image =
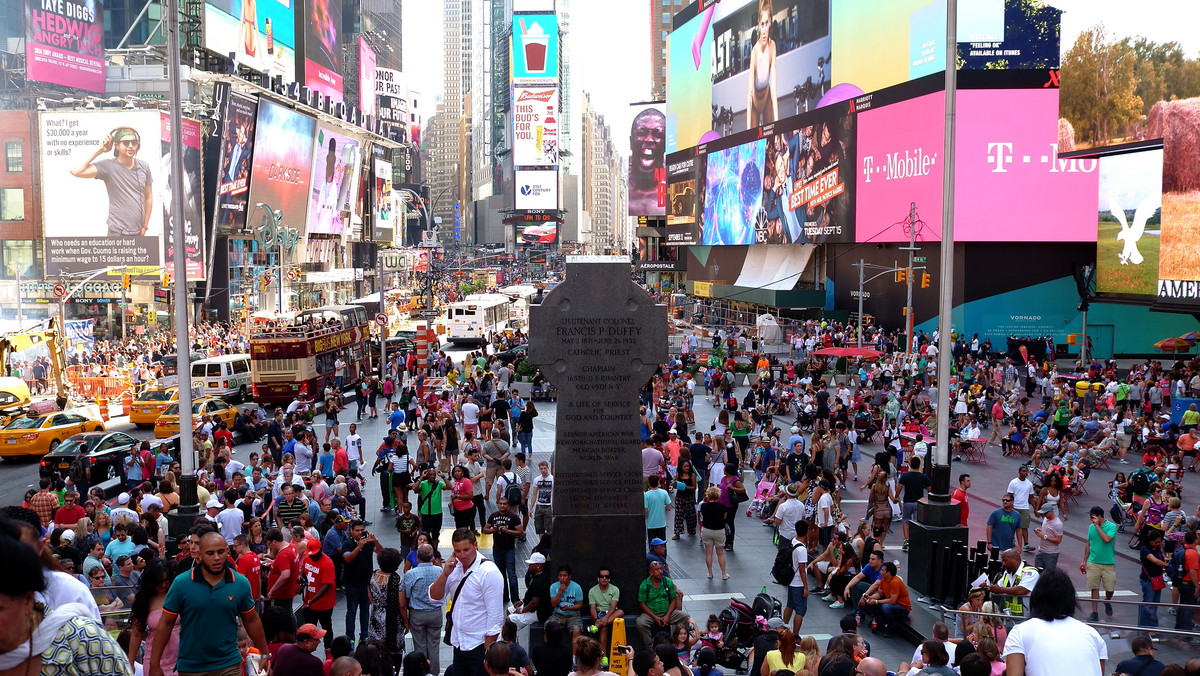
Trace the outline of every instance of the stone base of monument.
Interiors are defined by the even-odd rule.
[[[636,599],[638,587],[648,576],[646,553],[648,551],[644,517],[635,515],[603,515],[569,516],[559,515],[554,518],[553,535],[554,545],[549,569],[554,576],[559,565],[568,564],[573,572],[573,578],[586,593],[597,583],[597,571],[602,567],[607,567],[614,577],[609,581],[621,590],[620,607],[627,616],[641,613]]]
[[[960,510],[958,502],[935,502],[925,499],[919,503],[917,519],[910,524],[909,549],[909,567],[907,571],[901,571],[901,575],[911,590],[925,596],[938,599],[952,598],[958,593],[946,585],[952,581],[959,580],[965,575],[965,561],[959,562],[954,553],[963,549],[969,535],[967,528],[958,526]],[[955,570],[961,562],[963,571]]]

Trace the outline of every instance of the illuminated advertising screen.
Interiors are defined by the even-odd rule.
[[[554,170],[515,170],[515,189],[514,206],[518,210],[558,209],[558,172]]]
[[[407,121],[409,109],[407,103],[408,91],[404,75],[401,71],[385,68],[376,68],[375,88],[377,112],[378,118],[382,121],[394,124],[401,124]]]
[[[1060,62],[1060,22],[1062,10],[1042,2],[1028,2],[1024,0],[973,0],[959,4],[957,30],[959,69],[966,70],[1050,69],[1058,67]]]
[[[249,205],[254,209],[260,202],[284,214],[279,225],[296,229],[304,234],[311,184],[311,166],[316,123],[315,119],[264,99],[260,99],[251,174]]]
[[[392,186],[392,166],[391,162],[375,157],[372,193],[372,218],[374,225],[374,241],[390,243],[394,239],[393,211],[395,204]]]
[[[674,101],[668,111],[668,152],[697,145],[703,134],[713,129],[721,137],[767,124],[813,109],[832,84],[829,62],[831,54],[830,21],[830,0],[724,0],[699,13],[670,35],[668,43],[668,99]]]
[[[220,144],[214,208],[214,225],[219,232],[244,229],[246,223],[251,163],[257,120],[257,100],[229,93],[228,87],[213,90],[225,92],[220,122]]]
[[[340,0],[305,0],[302,6],[306,12],[304,44],[304,83],[311,89],[335,101],[343,101],[343,77],[341,73],[342,8]]]
[[[205,48],[223,57],[232,53],[238,63],[258,71],[282,76],[285,82],[296,80],[296,48],[294,4],[292,0],[205,0],[203,20]]]
[[[163,204],[157,187],[165,178],[161,173],[160,114],[156,111],[41,112],[41,169],[46,275],[51,275],[124,265],[150,269],[160,264]]]
[[[186,275],[188,280],[204,280],[206,273],[205,265],[206,255],[205,231],[203,217],[203,198],[201,165],[202,133],[201,125],[197,120],[184,119],[182,126],[183,166],[185,178],[182,182],[183,191],[184,249],[186,264]],[[161,168],[159,175],[163,178],[157,183],[158,201],[162,203],[164,238],[163,236],[164,264],[173,265],[176,245],[173,226],[171,171],[172,163],[170,141],[171,127],[169,114],[161,113]]]
[[[956,192],[965,197],[955,200],[955,240],[960,241],[993,242],[1091,242],[1096,233],[1093,215],[1097,183],[1096,160],[1059,158],[1057,127],[1058,90],[1052,88],[959,90],[958,95],[956,141]],[[941,240],[943,94],[935,94],[858,113],[859,136],[857,242],[907,242],[908,232],[900,222],[907,218],[909,203],[915,201],[921,222],[917,238],[924,241]],[[1020,196],[1020,211],[1014,211],[1014,196]]]
[[[942,91],[858,113],[858,148],[856,231],[858,241],[908,241],[909,235],[905,221],[909,215],[911,205],[915,203],[921,223],[917,229],[916,240],[940,239],[941,230],[944,132],[943,123],[945,96]]]
[[[890,0],[884,3],[873,0],[839,0],[833,3],[832,28],[832,80],[840,85],[852,86],[861,92],[870,92],[945,70],[946,0]]]
[[[104,30],[104,7],[99,3],[82,0],[61,0],[54,2],[43,0],[27,0],[25,5],[26,79],[104,94],[105,90]]]
[[[1164,226],[1162,183],[1163,148],[1152,149],[1099,158],[1098,224],[1096,258],[1096,292],[1104,293],[1152,296],[1156,294],[1160,275],[1178,278],[1177,262],[1182,259],[1174,255],[1175,241],[1168,244],[1169,234]],[[1160,260],[1160,241],[1169,261],[1165,267]],[[1190,272],[1196,267],[1192,258],[1185,267]]]
[[[697,167],[705,167],[704,158],[690,155],[684,157],[682,153],[667,161],[667,240],[674,245],[699,245],[697,221],[697,212],[700,202],[699,188],[704,184],[704,170],[697,171]]]
[[[821,109],[775,125],[773,134],[732,147],[708,151],[701,243],[705,245],[728,245],[854,242],[855,230],[853,170],[856,152],[855,117],[844,114],[840,106]]]
[[[513,125],[513,161],[515,166],[534,166],[550,167],[558,165],[558,88],[554,85],[539,86],[529,85],[514,85],[512,103]]]
[[[323,124],[318,124],[316,140],[313,146],[312,169],[312,188],[309,206],[307,232],[340,235],[350,225],[351,215],[357,200],[358,173],[362,162],[362,148],[359,140],[345,135]]]
[[[558,76],[559,49],[557,15],[553,14],[514,14],[512,36],[512,79],[514,83],[520,82],[539,81],[543,82],[556,80]]]
[[[667,212],[665,153],[666,120],[663,103],[645,105],[634,105],[635,113],[629,130],[628,199],[628,216],[665,216]]]
[[[377,56],[364,37],[359,36],[359,108],[364,115],[376,115],[376,98]]]

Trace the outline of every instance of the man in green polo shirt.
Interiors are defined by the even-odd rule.
[[[248,580],[228,564],[228,547],[223,536],[211,531],[200,538],[200,562],[175,578],[164,601],[162,617],[157,628],[151,655],[149,676],[162,676],[161,658],[177,620],[182,618],[183,625],[192,629],[180,634],[177,669],[180,676],[240,676],[243,658],[238,648],[238,616],[261,656],[270,654]]]
[[[653,645],[651,632],[664,631],[670,632],[670,626],[686,623],[691,617],[679,608],[682,600],[671,578],[664,577],[662,563],[653,560],[649,564],[649,577],[640,584],[638,594],[638,600],[642,613],[635,622],[643,641],[643,645]]]

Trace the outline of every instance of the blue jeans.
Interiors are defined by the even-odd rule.
[[[1138,626],[1145,627],[1158,627],[1157,606],[1143,606],[1138,606]],[[1160,603],[1162,590],[1153,590],[1151,581],[1143,575],[1139,576],[1142,591],[1142,599],[1143,603]]]
[[[532,432],[528,433],[518,433],[517,437],[521,452],[525,453],[528,462],[532,460]]]
[[[896,624],[909,616],[909,610],[898,604],[881,604],[876,606],[877,610],[877,615],[881,625],[878,629],[888,631],[894,631]]]
[[[355,634],[355,615],[357,611],[361,625],[359,640],[365,640],[368,632],[370,604],[368,600],[368,588],[345,586],[344,589],[346,601],[346,636],[353,638]]]
[[[516,569],[516,557],[515,550],[499,551],[493,551],[495,560],[505,580],[505,586],[504,601],[507,605],[510,599],[515,600],[520,598],[518,591],[518,577]]]

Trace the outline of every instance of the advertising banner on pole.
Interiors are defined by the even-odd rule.
[[[166,178],[161,175],[160,114],[156,111],[44,112],[41,114],[41,169],[46,275],[52,275],[125,265],[148,272],[159,265],[161,248],[159,241],[164,223],[161,198],[157,193],[158,182]]]
[[[28,80],[65,86],[103,94],[105,90],[104,53],[104,9],[101,4],[84,0],[26,0],[25,8],[26,20],[26,76]]]
[[[182,130],[184,179],[181,183],[183,190],[183,209],[185,240],[183,245],[186,258],[187,279],[197,281],[205,279],[207,246],[204,239],[202,170],[201,161],[201,125],[197,120],[183,119]],[[164,235],[164,264],[171,265],[175,255],[175,247],[173,223],[170,142],[170,115],[161,112],[161,179],[158,183],[157,198],[162,203]]]
[[[224,233],[244,228],[246,223],[252,153],[257,122],[257,102],[252,99],[229,93],[227,87],[223,89],[227,95],[216,130],[220,132],[220,145],[214,207],[214,226],[216,231]]]

